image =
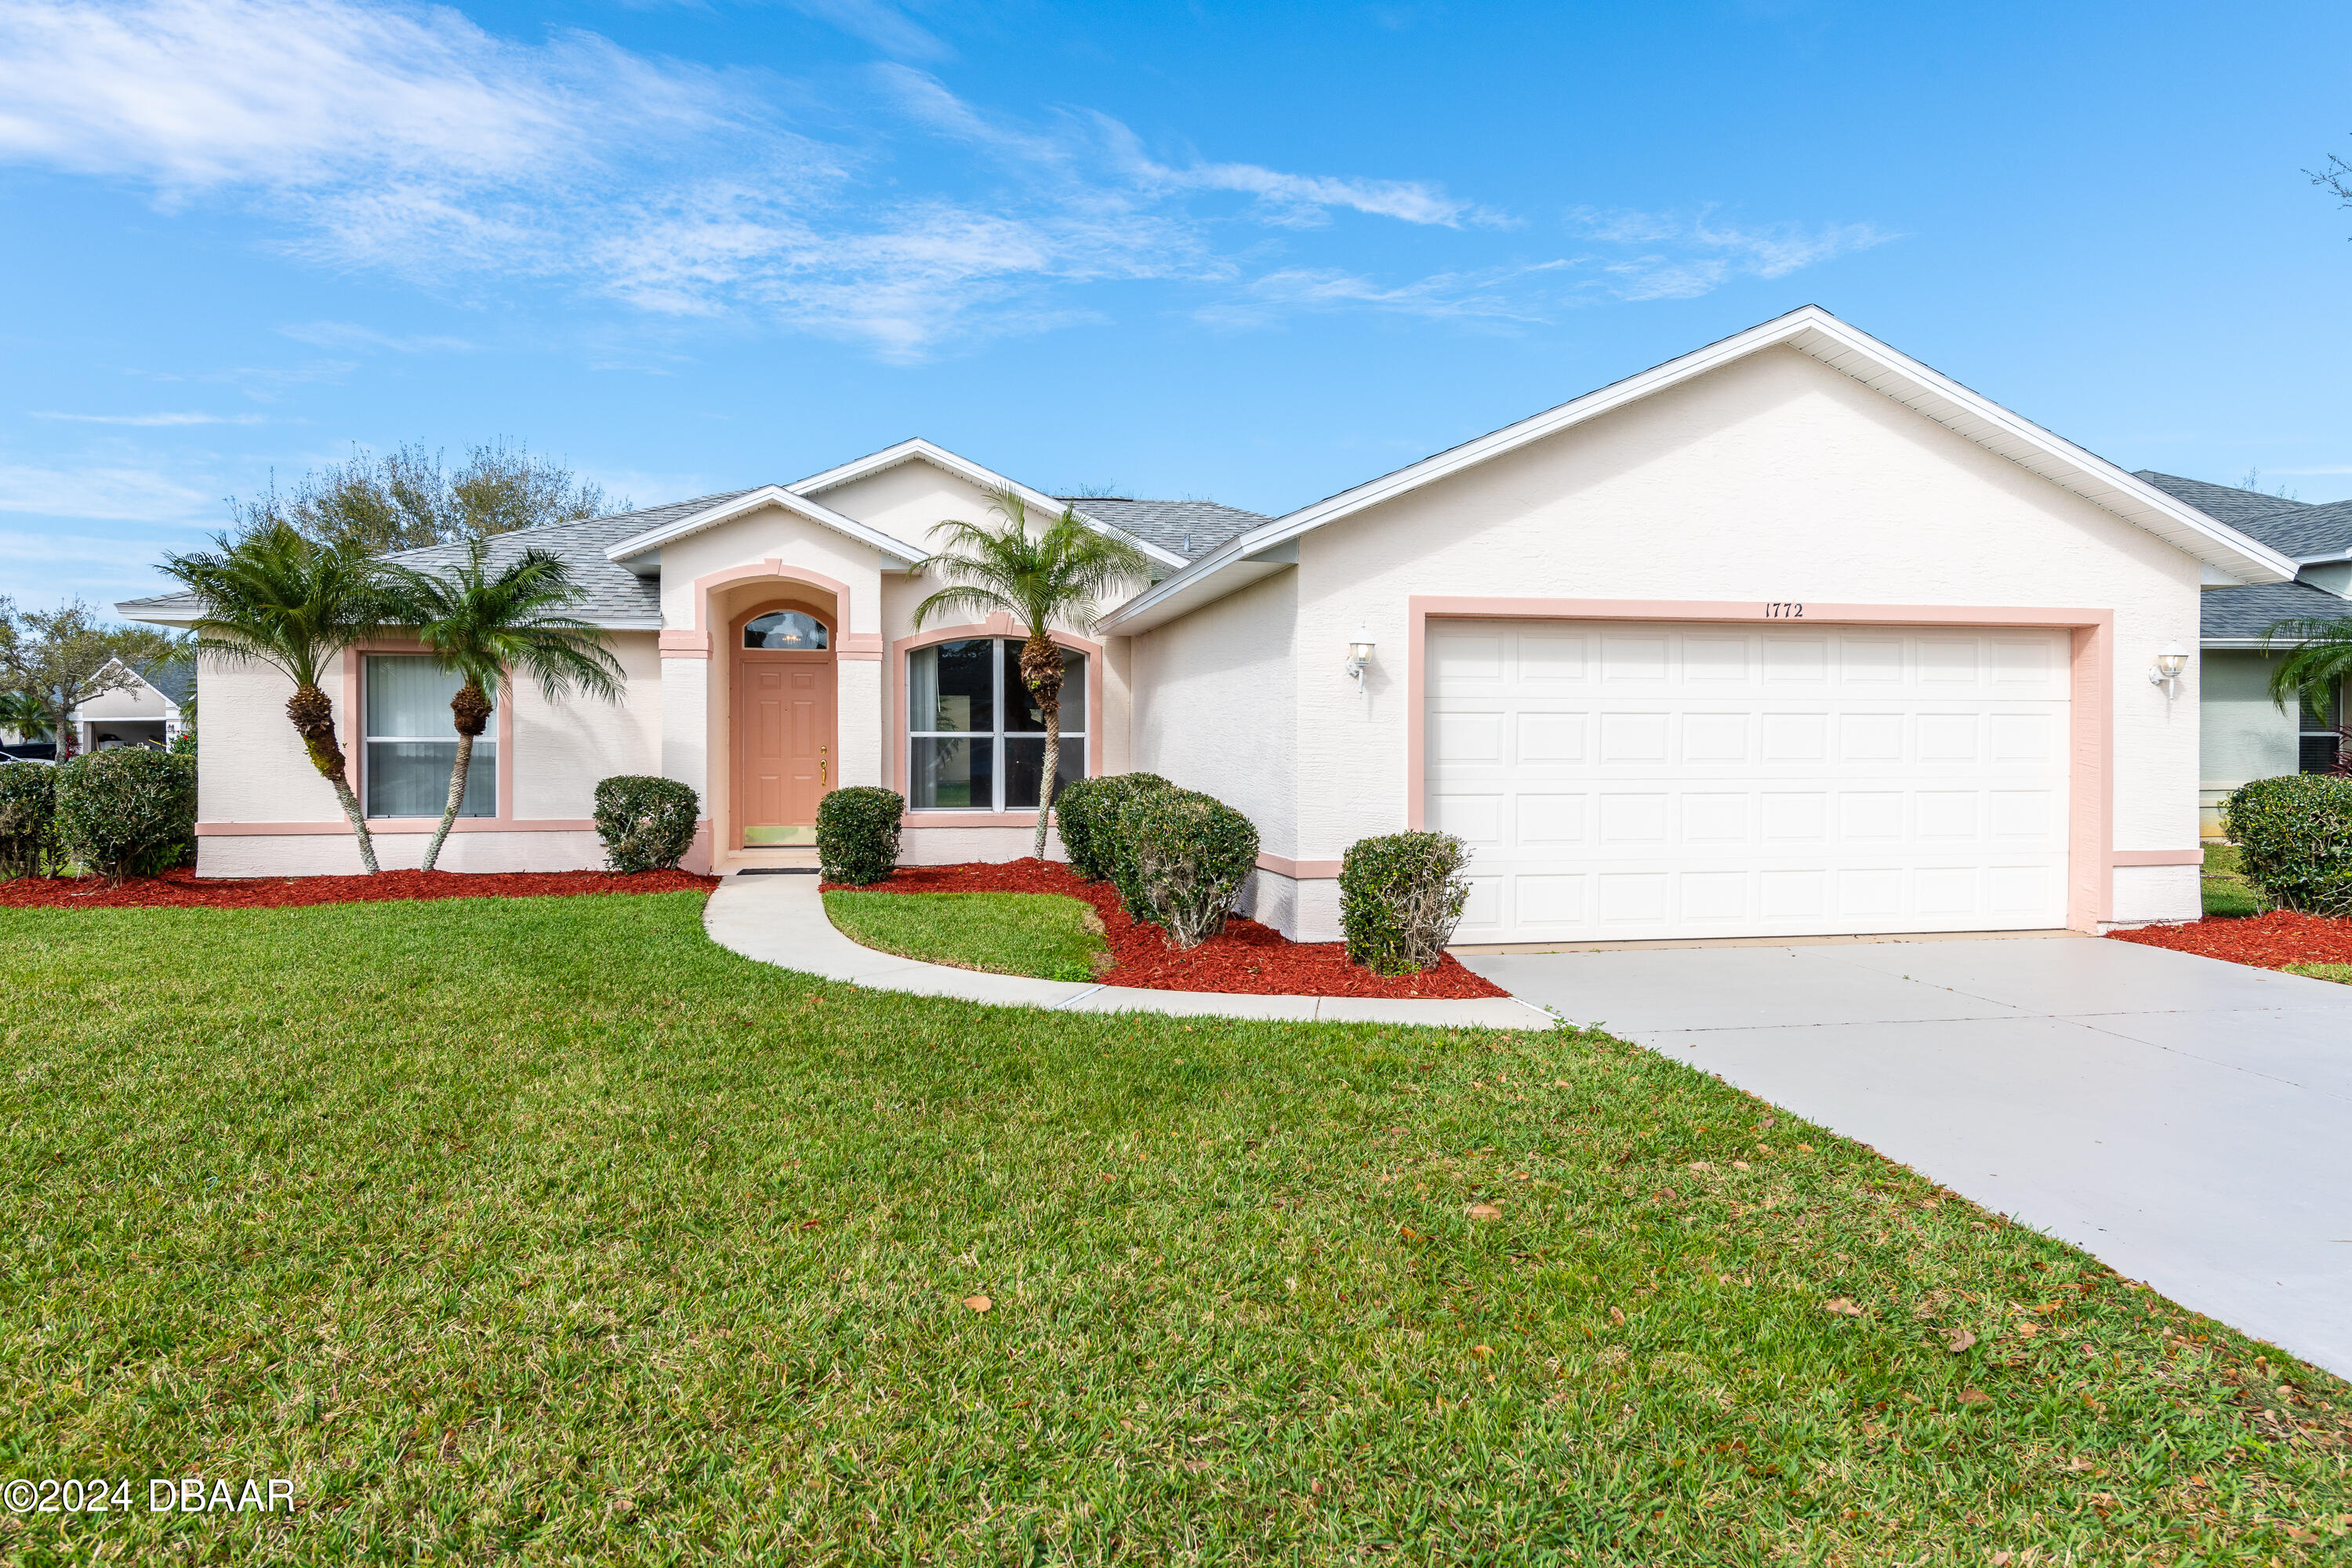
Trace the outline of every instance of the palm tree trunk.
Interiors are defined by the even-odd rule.
[[[349,780],[346,760],[334,728],[331,702],[323,691],[314,685],[299,686],[287,703],[286,712],[303,741],[315,767],[332,787],[352,829],[364,870],[373,876],[380,869],[361,805]]]
[[[1055,794],[1055,783],[1057,777],[1060,743],[1060,729],[1058,701],[1045,709],[1045,738],[1040,805],[1035,830],[1034,857],[1041,860],[1045,858],[1051,808]]]
[[[458,813],[465,795],[475,736],[460,732],[452,775],[444,814],[425,854],[422,869],[429,872],[436,868],[438,855]]]

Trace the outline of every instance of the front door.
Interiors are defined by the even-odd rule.
[[[735,706],[739,843],[747,846],[812,843],[818,802],[832,784],[834,771],[835,665],[829,657],[745,651],[739,656]]]

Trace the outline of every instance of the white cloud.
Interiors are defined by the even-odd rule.
[[[1534,264],[1437,274],[1405,284],[1383,286],[1371,279],[1338,269],[1294,268],[1278,270],[1251,279],[1237,295],[1209,305],[1199,313],[1202,319],[1220,325],[1256,325],[1301,309],[1358,309],[1436,320],[1528,324],[1549,320],[1556,309],[1541,287],[1574,264],[1561,259]]]
[[[1805,268],[1901,237],[1866,223],[1821,225],[1811,228],[1790,222],[1747,227],[1716,220],[1712,205],[1691,216],[1667,213],[1580,208],[1568,215],[1570,226],[1585,238],[1637,254],[1599,258],[1610,295],[1628,301],[1692,298],[1706,294],[1736,278],[1777,279]]]
[[[1157,280],[1226,295],[1234,319],[1286,309],[1359,309],[1454,320],[1536,320],[1557,305],[1531,268],[1446,270],[1415,284],[1376,285],[1350,268],[1303,266],[1278,233],[1324,226],[1342,214],[1439,231],[1507,226],[1510,218],[1427,181],[1287,172],[1254,163],[1153,154],[1118,120],[1075,108],[1019,119],[982,111],[920,70],[890,62],[826,86],[879,101],[824,103],[831,122],[859,127],[822,140],[785,124],[779,104],[801,100],[772,78],[635,53],[581,31],[530,43],[494,35],[448,7],[339,0],[0,0],[0,161],[143,183],[164,206],[234,203],[257,215],[267,241],[324,265],[373,268],[425,283],[507,288],[538,279],[668,317],[751,315],[904,360],[1095,315],[1083,285]],[[1588,223],[1587,235],[1619,250],[1590,283],[1629,300],[1702,291],[1728,275],[1771,277],[1885,238],[1863,225],[1809,231],[1619,214]],[[947,47],[887,0],[786,0],[898,59],[941,59]],[[341,351],[460,352],[463,340],[318,321],[281,329],[296,340]],[[936,172],[906,150],[910,131],[967,165]],[[302,370],[310,377],[349,374],[338,360]]]
[[[353,322],[316,321],[281,326],[278,330],[282,336],[320,347],[351,350],[374,348],[401,353],[469,353],[477,346],[465,339],[444,335],[388,333]]]
[[[197,412],[171,412],[137,415],[91,415],[35,410],[29,416],[37,419],[101,425],[142,427],[169,427],[226,424],[252,425],[265,423],[265,416],[250,414],[226,416]]]
[[[217,498],[206,497],[157,470],[130,466],[100,465],[70,469],[0,463],[0,512],[162,523],[189,523],[219,508]]]

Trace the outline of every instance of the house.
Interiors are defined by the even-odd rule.
[[[2220,802],[2236,786],[2252,779],[2298,772],[2327,772],[2336,765],[2344,708],[2340,690],[2327,700],[2283,707],[2272,697],[2268,683],[2278,655],[2265,651],[2269,629],[2284,620],[2345,619],[2352,611],[2352,501],[2322,505],[2145,470],[2137,476],[2291,559],[2298,570],[2291,583],[2210,586],[2202,596],[2200,672],[2200,825],[2207,837],[2220,836]]]
[[[2201,589],[2290,585],[2300,565],[2289,553],[2029,422],[1821,310],[1810,306],[1276,519],[1198,502],[1079,498],[1086,518],[1138,540],[1160,574],[1086,636],[1058,635],[1070,660],[1066,767],[1096,774],[1145,768],[1221,796],[1257,824],[1263,849],[1245,907],[1296,938],[1336,936],[1339,858],[1359,837],[1418,826],[1460,834],[1475,850],[1465,943],[2108,926],[2198,914],[2199,637]],[[914,439],[804,479],[499,538],[500,554],[534,543],[572,560],[628,677],[625,701],[554,703],[525,683],[499,712],[444,864],[461,871],[594,866],[590,794],[602,775],[657,772],[694,786],[708,812],[694,863],[724,870],[804,853],[817,797],[836,784],[885,784],[908,796],[903,858],[927,864],[1025,855],[1041,783],[1039,728],[1018,694],[1011,623],[915,626],[928,531],[944,517],[982,519],[995,472]],[[287,689],[275,675],[205,663],[200,874],[274,875],[355,869],[350,837],[281,713]],[[414,864],[447,778],[449,679],[405,645],[357,648],[338,674],[344,741],[386,865]],[[171,595],[122,605],[129,617],[185,625],[194,603]]]
[[[91,684],[102,688],[68,711],[79,755],[123,745],[165,746],[184,729],[183,708],[194,690],[195,670],[186,659],[171,660],[136,668],[116,658],[103,667]]]

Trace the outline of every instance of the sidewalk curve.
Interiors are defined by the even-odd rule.
[[[1136,1012],[1295,1021],[1369,1022],[1435,1026],[1512,1028],[1548,1026],[1558,1020],[1549,1010],[1509,997],[1451,1000],[1383,999],[1174,991],[1075,983],[979,972],[913,960],[864,947],[841,933],[826,916],[815,875],[739,874],[725,879],[705,905],[704,926],[711,940],[752,960],[861,986],[990,1004],[1077,1012]]]

